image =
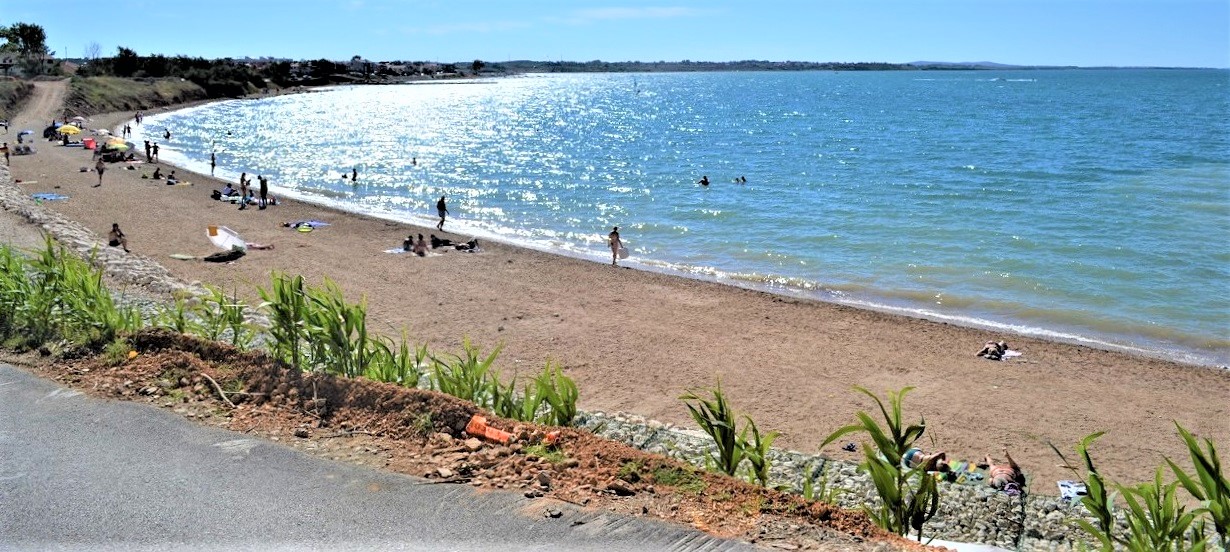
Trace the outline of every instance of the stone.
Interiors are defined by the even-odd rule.
[[[614,492],[617,496],[632,496],[636,494],[636,491],[627,484],[619,480],[610,481],[606,486],[607,490]]]
[[[300,438],[308,438],[310,435],[309,429],[301,427],[294,430],[294,436]]]
[[[469,438],[464,441],[464,445],[465,449],[471,452],[475,452],[483,447],[483,443],[479,439],[475,438]]]
[[[436,472],[441,478],[448,479],[452,478],[454,476],[454,472],[450,469],[444,466],[437,468]]]
[[[553,508],[547,508],[544,512],[544,517],[553,518],[560,518],[563,514],[563,512],[557,509]]]
[[[543,471],[538,473],[536,479],[539,485],[545,489],[550,489],[552,484],[551,475],[545,471]]]

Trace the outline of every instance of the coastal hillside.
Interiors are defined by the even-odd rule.
[[[8,120],[17,112],[24,101],[29,98],[34,88],[32,84],[25,81],[14,79],[0,80],[0,120]]]
[[[65,109],[73,115],[87,115],[110,112],[125,112],[148,109],[207,99],[208,96],[204,88],[190,81],[177,78],[155,79],[133,79],[102,76],[98,77],[76,77],[72,79],[68,95],[65,101]]]

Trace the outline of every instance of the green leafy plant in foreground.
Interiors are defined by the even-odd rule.
[[[1076,448],[1084,466],[1084,475],[1069,463],[1066,457],[1052,444],[1052,449],[1086,486],[1087,494],[1080,501],[1095,519],[1096,524],[1082,519],[1076,520],[1076,524],[1098,543],[1102,551],[1107,552],[1120,548],[1135,552],[1168,551],[1200,552],[1207,548],[1204,522],[1199,516],[1208,510],[1201,508],[1188,513],[1175,494],[1177,487],[1187,476],[1172,462],[1168,461],[1179,477],[1179,481],[1166,484],[1162,481],[1162,468],[1157,470],[1153,481],[1128,486],[1108,481],[1098,470],[1089,451],[1094,441],[1105,433],[1099,432],[1084,437]],[[1121,495],[1126,506],[1123,513],[1127,526],[1127,532],[1117,531],[1115,509],[1116,496]],[[1190,437],[1183,428],[1178,427],[1185,437]],[[1195,445],[1194,438],[1188,445]]]
[[[1230,482],[1222,471],[1221,462],[1212,439],[1204,439],[1205,449],[1201,448],[1199,443],[1193,435],[1176,422],[1176,427],[1186,445],[1195,470],[1195,477],[1188,475],[1167,457],[1166,461],[1181,485],[1195,498],[1201,502],[1201,507],[1196,511],[1208,516],[1218,534],[1222,550],[1230,550]]]
[[[889,407],[877,396],[863,387],[855,387],[856,390],[872,398],[879,407],[887,430],[865,412],[857,412],[858,423],[845,426],[835,431],[821,444],[821,448],[849,433],[862,432],[870,436],[876,447],[864,446],[864,461],[861,466],[871,477],[881,502],[876,509],[864,504],[864,510],[882,528],[904,536],[913,528],[921,541],[924,526],[938,511],[939,495],[935,479],[927,474],[922,468],[909,469],[903,468],[902,457],[925,432],[925,419],[920,418],[918,424],[904,425],[902,404],[904,396],[914,388],[908,386],[897,392],[889,392]]]
[[[680,397],[685,403],[691,415],[704,432],[713,439],[717,449],[707,459],[716,469],[728,475],[734,476],[744,458],[743,438],[737,432],[737,415],[728,402],[719,381],[715,387],[708,390],[711,398],[703,398],[694,391],[690,391]]]
[[[709,398],[703,397],[693,390],[680,397],[684,402],[694,420],[714,441],[716,450],[705,459],[708,465],[728,475],[735,476],[744,460],[748,461],[751,467],[747,480],[768,487],[771,463],[768,456],[772,443],[779,434],[775,430],[762,434],[751,416],[743,415],[744,424],[741,430],[738,425],[739,416],[729,404],[719,381],[715,387],[708,389]]]

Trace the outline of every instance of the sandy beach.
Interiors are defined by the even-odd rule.
[[[741,289],[703,281],[633,270],[484,241],[481,253],[450,252],[424,258],[383,253],[411,234],[437,232],[289,201],[262,211],[212,200],[209,195],[224,182],[176,169],[192,186],[173,186],[140,177],[155,168],[144,164],[131,171],[110,164],[98,188],[89,151],[36,140],[37,155],[12,157],[11,172],[25,193],[56,192],[71,198],[43,204],[94,230],[101,244],[113,221],[127,232],[132,253],[156,260],[181,279],[220,286],[256,303],[256,286],[267,286],[271,272],[302,274],[315,285],[331,278],[354,300],[366,297],[372,330],[395,336],[404,328],[412,341],[429,343],[435,351],[456,351],[466,336],[485,350],[504,343],[498,366],[504,373],[538,371],[548,359],[560,363],[579,384],[582,408],[628,411],[669,422],[692,425],[678,396],[690,388],[721,383],[736,408],[752,416],[761,427],[783,432],[777,445],[812,452],[831,431],[853,421],[854,412],[876,407],[851,389],[857,384],[879,392],[915,385],[906,402],[907,412],[929,422],[924,448],[945,450],[954,458],[977,459],[1006,447],[1033,478],[1034,492],[1056,494],[1054,480],[1070,478],[1047,443],[1069,452],[1080,438],[1095,431],[1108,432],[1093,448],[1098,463],[1111,478],[1130,482],[1150,478],[1164,456],[1187,460],[1172,420],[1221,443],[1230,442],[1230,371],[985,331]],[[233,265],[174,260],[169,254],[205,255],[214,252],[204,233],[207,224],[227,225],[251,242],[275,245],[273,250],[252,251]],[[38,96],[14,122],[8,141],[14,143],[16,128],[42,129],[61,110],[53,91],[64,83],[38,82]],[[1016,360],[995,363],[973,355],[989,339],[1004,339],[1024,354]],[[0,224],[0,241],[27,244],[33,231],[6,211]],[[332,224],[307,234],[283,228],[281,222],[316,218]],[[128,113],[91,118],[88,128],[111,128],[132,116]],[[823,452],[846,460],[859,457],[831,446]]]

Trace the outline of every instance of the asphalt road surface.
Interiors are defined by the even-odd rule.
[[[266,440],[192,423],[178,415],[144,404],[96,399],[0,363],[0,550],[571,550],[744,550],[748,545],[717,539],[690,529],[654,521],[583,510],[564,503],[503,492],[477,492],[465,485],[424,484],[425,480],[319,459]],[[561,518],[542,517],[548,507],[564,512]]]

